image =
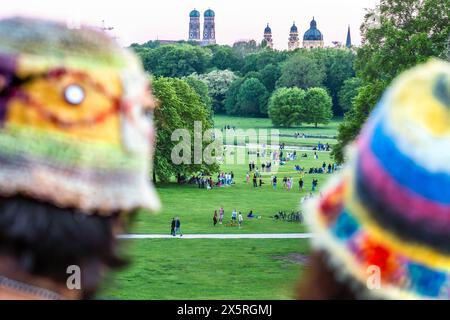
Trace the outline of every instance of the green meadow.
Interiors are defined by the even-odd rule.
[[[123,299],[293,299],[293,287],[305,265],[294,257],[308,254],[308,244],[307,240],[289,239],[177,239],[121,240],[132,263],[128,269],[113,274],[103,293],[103,297]],[[307,232],[307,228],[300,223],[276,220],[272,217],[279,211],[290,212],[300,210],[300,199],[310,193],[312,179],[317,178],[319,188],[325,184],[330,174],[303,174],[304,188],[301,192],[297,183],[301,175],[293,169],[296,164],[307,170],[311,167],[321,167],[323,162],[331,163],[329,152],[318,152],[319,160],[314,160],[313,151],[297,151],[297,159],[277,168],[273,166],[271,174],[262,172],[263,186],[254,188],[251,179],[247,185],[248,159],[243,163],[221,164],[221,171],[234,173],[235,185],[210,189],[199,189],[197,185],[170,183],[157,185],[157,191],[164,207],[159,213],[153,214],[143,211],[136,216],[131,233],[142,234],[170,234],[170,224],[173,217],[180,216],[182,234],[197,234],[294,233]],[[219,128],[227,124],[242,129],[272,129],[269,119],[259,119],[216,116],[214,125]],[[281,133],[306,132],[327,135],[335,135],[339,121],[335,120],[327,126],[281,129]],[[233,209],[241,211],[244,217],[242,228],[227,225]],[[213,215],[222,205],[225,211],[224,223],[213,226]],[[283,176],[294,178],[293,188],[289,191],[283,187]],[[262,218],[250,220],[245,216],[251,210]],[[271,184],[272,174],[278,177],[278,185],[275,191]],[[227,152],[238,152],[234,147],[228,147]],[[307,158],[299,157],[306,152]],[[212,179],[217,182],[217,173]]]

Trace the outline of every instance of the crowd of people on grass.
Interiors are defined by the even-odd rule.
[[[217,175],[217,179],[215,182],[212,178],[212,176],[201,173],[191,177],[191,178],[188,182],[191,184],[197,184],[199,188],[203,189],[207,189],[209,190],[215,187],[219,187],[230,186],[235,183],[234,180],[234,175],[233,171],[229,171],[231,172],[221,172]]]

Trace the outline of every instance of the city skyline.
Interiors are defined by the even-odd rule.
[[[290,27],[295,20],[300,36],[309,28],[309,24],[314,16],[318,27],[323,34],[325,46],[333,46],[333,41],[338,41],[345,45],[348,27],[350,24],[353,45],[359,45],[361,40],[359,28],[364,16],[365,8],[372,8],[379,2],[375,0],[343,0],[338,3],[332,0],[298,1],[278,0],[278,2],[249,0],[244,2],[235,0],[224,1],[218,0],[197,0],[180,2],[175,0],[157,1],[145,1],[131,0],[114,2],[103,0],[92,1],[82,0],[60,3],[49,0],[18,0],[2,5],[1,17],[16,15],[34,16],[54,19],[73,24],[81,23],[101,27],[103,19],[107,25],[115,28],[108,33],[117,38],[122,45],[127,46],[133,43],[141,43],[151,40],[161,39],[172,40],[188,40],[189,14],[191,10],[196,9],[201,12],[203,21],[203,14],[209,7],[216,12],[216,37],[217,43],[231,45],[236,41],[246,39],[252,39],[260,42],[263,38],[264,29],[268,22],[272,30],[274,49],[287,49],[287,45]]]

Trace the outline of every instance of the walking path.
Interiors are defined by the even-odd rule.
[[[289,233],[267,234],[247,234],[244,233],[240,234],[186,234],[182,236],[182,238],[189,239],[305,239],[313,237],[313,234],[309,233]],[[117,236],[120,239],[159,239],[176,238],[171,235],[157,234],[126,234]],[[181,238],[178,235],[177,238]]]

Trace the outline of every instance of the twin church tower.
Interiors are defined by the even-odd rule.
[[[215,33],[215,14],[213,10],[209,9],[204,12],[204,16],[203,37],[201,41],[200,17],[201,15],[198,10],[195,9],[190,12],[189,35],[189,41],[197,41],[204,45],[216,44]]]

